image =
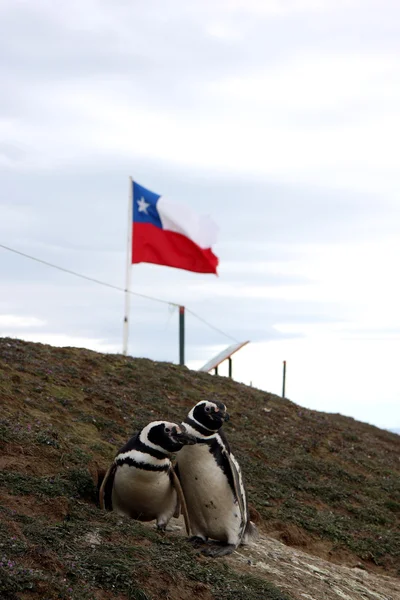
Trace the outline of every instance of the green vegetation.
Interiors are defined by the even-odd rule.
[[[264,580],[235,573],[224,559],[216,561],[199,556],[179,535],[160,535],[146,526],[99,511],[96,506],[97,472],[107,467],[117,448],[139,427],[155,419],[181,420],[194,403],[207,397],[225,401],[232,417],[224,429],[244,470],[251,507],[259,514],[259,527],[266,533],[283,531],[293,525],[301,532],[301,546],[312,552],[322,543],[333,558],[339,560],[344,551],[356,561],[395,575],[400,575],[400,437],[345,417],[306,410],[270,394],[227,380],[166,363],[97,354],[86,350],[56,348],[0,338],[0,452],[2,459],[0,474],[0,494],[5,497],[0,514],[0,597],[9,600],[30,597],[38,599],[67,598],[83,600],[103,597],[100,590],[106,590],[109,598],[155,599],[162,598],[178,599],[183,595],[199,594],[206,600],[260,599],[283,600],[288,597]]]
[[[211,596],[223,600],[290,600],[288,596],[264,580],[237,574],[224,563],[207,559],[199,560],[194,551],[184,538],[177,536],[163,536],[139,523],[122,520],[113,514],[103,513],[84,503],[77,501],[63,521],[52,523],[43,518],[33,518],[3,510],[2,515],[4,521],[11,519],[17,524],[21,537],[13,536],[11,540],[6,528],[0,527],[0,553],[5,554],[0,564],[0,588],[1,598],[10,599],[18,598],[18,592],[25,590],[49,594],[48,598],[72,598],[79,600],[93,598],[93,591],[103,589],[113,593],[123,593],[126,598],[155,600],[161,597],[163,588],[167,585],[177,589],[182,585],[194,590],[202,587],[210,592]]]

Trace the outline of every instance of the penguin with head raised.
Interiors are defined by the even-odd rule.
[[[195,444],[195,438],[187,430],[185,426],[163,421],[155,421],[150,423],[134,435],[118,452],[107,472],[101,485],[99,495],[99,501],[100,507],[123,514],[140,521],[150,521],[155,519],[158,530],[164,530],[172,516],[179,516],[181,507],[185,515],[185,504],[181,488],[172,466],[171,459],[171,454],[178,452],[187,444]]]
[[[250,521],[246,493],[240,466],[231,451],[227,440],[221,429],[224,422],[228,420],[229,416],[223,403],[211,401],[201,401],[193,407],[184,421],[187,431],[196,438],[196,445],[184,447],[177,457],[178,473],[186,501],[192,535],[191,541],[198,546],[203,546],[202,553],[214,557],[230,554],[241,544],[245,544],[257,537],[257,527]]]

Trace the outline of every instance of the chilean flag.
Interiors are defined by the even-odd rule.
[[[217,227],[210,218],[197,215],[189,208],[168,200],[161,196],[152,192],[132,181],[133,214],[132,263],[152,263],[200,273],[217,273],[218,259],[212,252],[211,247],[216,241],[217,235]]]

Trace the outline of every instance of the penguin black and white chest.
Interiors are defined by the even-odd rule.
[[[247,499],[240,466],[231,451],[227,440],[221,428],[229,416],[223,403],[202,401],[192,408],[184,422],[184,426],[196,439],[196,445],[183,447],[177,458],[179,476],[186,501],[193,536],[192,541],[196,544],[206,543],[208,539],[217,541],[204,548],[202,552],[210,556],[222,556],[230,553],[242,543],[246,543],[257,536],[257,529],[249,519]]]
[[[185,426],[163,421],[156,421],[150,423],[135,435],[119,450],[102,483],[99,494],[100,506],[141,521],[150,521],[156,519],[157,528],[164,529],[173,515],[179,515],[179,501],[170,458],[172,453],[179,452],[184,445],[195,443],[194,437],[186,431]]]

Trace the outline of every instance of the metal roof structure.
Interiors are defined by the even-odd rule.
[[[246,341],[244,342],[239,342],[231,345],[221,352],[199,369],[199,371],[204,372],[208,372],[214,369],[216,374],[218,373],[218,366],[224,361],[228,359],[229,361],[229,377],[232,377],[232,355],[250,342]]]

